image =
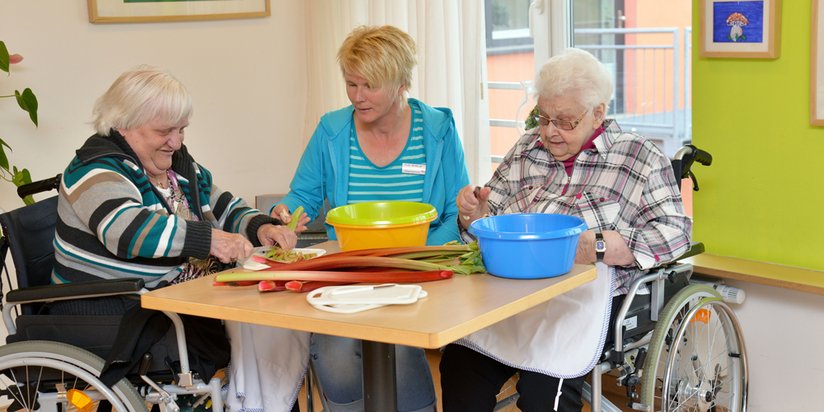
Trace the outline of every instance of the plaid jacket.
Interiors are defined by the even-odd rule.
[[[604,132],[594,140],[595,148],[581,152],[575,162],[571,177],[566,174],[563,163],[554,159],[541,142],[538,129],[532,129],[522,136],[506,156],[486,186],[492,189],[489,200],[490,214],[522,213],[557,213],[574,215],[583,218],[591,229],[619,231],[635,257],[635,264],[616,268],[615,293],[626,293],[629,282],[641,271],[672,261],[689,249],[691,221],[684,213],[679,187],[668,159],[652,142],[634,134],[623,132],[614,120],[606,120]]]

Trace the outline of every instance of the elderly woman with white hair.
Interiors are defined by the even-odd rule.
[[[493,411],[499,389],[515,372],[519,373],[517,406],[523,411],[581,411],[581,392],[584,376],[591,371],[598,360],[608,332],[611,307],[620,304],[631,280],[643,271],[674,260],[688,250],[691,221],[684,213],[679,187],[668,159],[652,142],[638,135],[622,131],[616,121],[606,117],[613,90],[612,78],[604,65],[588,52],[577,49],[570,49],[546,61],[537,75],[536,83],[538,127],[528,130],[508,153],[490,181],[480,191],[467,185],[456,198],[462,235],[468,241],[471,237],[466,231],[471,222],[484,216],[512,213],[557,213],[575,215],[585,220],[589,229],[580,235],[575,258],[576,263],[595,264],[599,274],[596,280],[545,303],[473,334],[445,348],[440,366],[444,411]]]
[[[183,282],[214,272],[224,264],[233,264],[250,256],[255,246],[276,244],[288,251],[297,243],[297,235],[279,220],[250,207],[241,199],[218,187],[210,171],[191,156],[184,142],[192,110],[191,96],[181,82],[166,71],[148,66],[141,66],[121,74],[95,104],[93,122],[96,132],[84,142],[63,173],[58,198],[58,219],[55,242],[56,259],[51,282],[60,284],[100,279],[141,278],[148,289]],[[184,316],[191,363],[202,379],[207,380],[231,358],[228,407],[232,410],[290,411],[298,409],[296,399],[308,361],[308,333],[226,321],[226,332],[219,321]],[[123,315],[118,340],[130,343],[114,348],[104,371],[123,375],[138,362],[151,345],[168,331],[169,323],[157,323],[164,316],[152,316],[141,310],[139,301],[128,297],[113,297],[84,306],[71,302],[55,302],[50,309],[52,314],[100,314],[102,309],[113,315]]]

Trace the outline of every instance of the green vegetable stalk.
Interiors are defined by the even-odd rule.
[[[290,222],[286,225],[289,229],[294,231],[296,228],[300,219],[300,218],[304,211],[304,207],[302,206],[298,206],[293,213],[292,213]]]

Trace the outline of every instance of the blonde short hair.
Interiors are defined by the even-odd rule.
[[[150,66],[142,65],[121,74],[103,95],[98,98],[94,106],[92,122],[97,133],[107,137],[112,129],[128,129],[141,126],[159,118],[174,124],[188,119],[192,113],[192,99],[183,84],[166,71]]]
[[[536,76],[535,87],[537,97],[550,98],[570,94],[577,97],[582,104],[588,108],[593,108],[603,103],[607,109],[611,100],[614,86],[612,76],[605,66],[590,53],[580,49],[570,48],[551,58],[543,65]]]
[[[417,63],[416,56],[416,45],[411,36],[394,26],[386,25],[380,27],[374,26],[361,26],[353,30],[346,38],[338,51],[337,58],[343,73],[357,74],[367,80],[372,86],[379,87],[386,86],[394,88],[399,88],[403,86],[410,87],[412,79],[412,70]]]

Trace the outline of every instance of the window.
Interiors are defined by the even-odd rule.
[[[609,116],[617,119],[625,130],[635,131],[655,141],[670,157],[684,143],[691,139],[690,82],[691,1],[675,0],[663,2],[659,0],[485,0],[487,53],[487,75],[489,90],[490,152],[493,169],[522,133],[523,122],[535,103],[531,97],[530,87],[536,70],[547,57],[571,45],[590,51],[610,68],[615,77],[616,89]]]
[[[506,152],[520,136],[523,130],[522,121],[527,115],[534,103],[528,93],[528,89],[535,71],[533,39],[529,23],[531,1],[525,0],[512,1],[502,0],[485,0],[486,11],[487,73],[489,93],[490,139],[490,153],[493,167],[488,172],[489,177]]]
[[[485,0],[486,37],[487,53],[494,53],[498,51],[506,54],[516,50],[524,50],[531,51],[533,47],[533,41],[530,33],[528,12],[531,0]]]

